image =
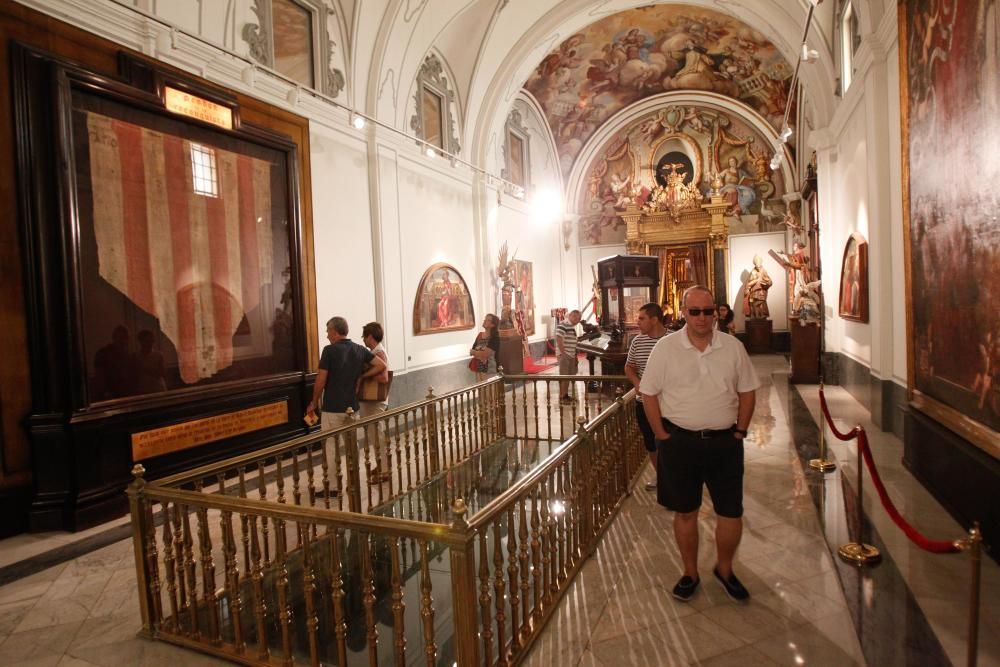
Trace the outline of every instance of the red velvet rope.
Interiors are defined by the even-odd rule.
[[[933,553],[955,553],[961,551],[954,542],[935,540],[930,540],[921,534],[902,517],[892,502],[887,493],[873,461],[867,439],[867,435],[863,428],[860,428],[858,434],[858,447],[862,454],[870,473],[875,487],[886,511],[900,529],[905,533],[907,537],[919,547]]]
[[[845,441],[857,437],[859,451],[870,473],[874,485],[884,508],[894,522],[914,544],[920,548],[933,553],[955,553],[960,551],[959,547],[953,542],[936,540],[930,540],[920,533],[902,517],[893,503],[886,490],[871,455],[866,431],[859,425],[847,433],[841,433],[834,426],[822,388],[820,392],[821,408],[827,423],[835,436],[840,440]]]

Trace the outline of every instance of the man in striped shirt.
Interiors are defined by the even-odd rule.
[[[557,325],[555,338],[558,361],[559,375],[574,375],[578,374],[577,341],[576,325],[581,321],[581,312],[575,309],[568,313],[565,319]],[[560,388],[560,402],[564,404],[572,404],[573,399],[569,391],[570,382],[564,380],[559,382]]]
[[[631,342],[627,356],[625,367],[625,375],[637,390],[636,414],[639,427],[654,470],[657,468],[657,455],[654,434],[645,414],[639,391],[640,382],[650,354],[657,341],[667,332],[662,322],[663,312],[660,306],[655,303],[648,303],[641,307],[636,319],[640,332]],[[646,484],[645,489],[651,491],[656,490],[658,484],[654,481]]]

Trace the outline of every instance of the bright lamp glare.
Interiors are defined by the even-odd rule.
[[[358,130],[362,130],[366,126],[366,122],[365,118],[359,115],[354,115],[352,122],[353,127]]]
[[[436,157],[436,151],[431,147],[427,147],[425,150],[425,154],[428,158],[432,158]]]
[[[561,211],[561,204],[559,195],[554,190],[546,188],[541,190],[534,195],[532,205],[534,217],[538,222],[545,223],[551,222],[557,218]]]

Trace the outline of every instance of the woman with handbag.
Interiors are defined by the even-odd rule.
[[[495,370],[500,347],[500,341],[498,328],[500,319],[494,314],[490,313],[485,316],[482,324],[483,330],[479,332],[470,351],[472,358],[469,363],[470,370],[475,372],[477,382],[483,381],[489,371],[489,361],[493,358]]]
[[[378,391],[376,400],[369,400],[359,395],[360,417],[364,419],[385,412],[388,407],[388,389],[391,379],[386,351],[382,343],[384,335],[383,327],[377,322],[369,322],[362,329],[362,341],[374,355],[386,362],[386,369],[374,378],[379,385],[385,385],[384,391]],[[365,426],[365,446],[373,456],[373,467],[368,470],[368,479],[370,484],[379,484],[390,480],[392,475],[388,460],[389,446],[388,439],[383,437],[386,432],[376,423]]]

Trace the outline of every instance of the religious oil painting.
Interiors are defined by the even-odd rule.
[[[296,369],[295,301],[292,287],[288,155],[282,150],[75,90],[70,113],[79,227],[79,258],[83,347],[89,403],[290,372]]]
[[[514,259],[512,263],[517,297],[516,310],[516,316],[519,321],[518,327],[523,329],[523,335],[530,336],[535,333],[535,305],[533,291],[533,270],[531,262]]]
[[[909,387],[912,404],[995,457],[1000,459],[1000,270],[1000,225],[995,214],[1000,207],[1000,143],[1000,4],[995,0],[916,0],[900,4],[900,54],[902,61],[904,236],[908,275]]]
[[[861,322],[868,322],[869,318],[868,307],[868,256],[867,243],[862,235],[855,233],[850,236],[845,246],[841,269],[841,279],[839,299],[839,314],[841,318]]]
[[[414,335],[423,335],[474,328],[476,323],[470,292],[464,280],[456,269],[449,264],[439,263],[427,269],[420,280],[414,305],[413,316]]]

